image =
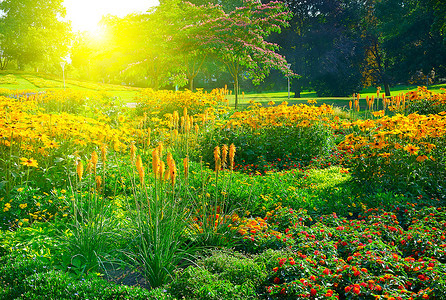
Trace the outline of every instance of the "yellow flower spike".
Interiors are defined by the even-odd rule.
[[[218,157],[215,162],[215,172],[219,172],[217,171],[221,170],[221,159],[222,158]]]
[[[184,158],[183,162],[184,172],[184,176],[186,180],[188,178],[189,168],[189,159],[188,155]]]
[[[156,148],[152,153],[152,170],[155,176],[156,177],[159,171],[160,165],[160,160],[158,152],[158,148]]]
[[[95,180],[96,184],[96,190],[99,191],[100,191],[101,186],[102,184],[102,180],[101,176],[96,176]]]
[[[166,156],[166,160],[167,164],[169,167],[170,169],[173,160],[173,156],[172,156],[171,152],[168,152]]]
[[[180,119],[180,126],[182,129],[183,132],[185,129],[185,119],[183,115]]]
[[[163,144],[162,142],[159,142],[157,149],[159,157],[159,159],[162,159],[163,155],[163,147],[164,149]]]
[[[91,161],[94,173],[95,175],[96,173],[97,166],[98,160],[98,153],[97,155],[96,151],[93,151],[92,155],[91,156]]]
[[[236,148],[234,144],[233,143],[230,145],[229,152],[229,161],[230,169],[232,172],[234,163],[234,158],[236,150]]]
[[[82,181],[83,173],[84,169],[83,164],[81,160],[78,160],[77,163],[77,168],[76,166],[77,172],[77,176],[78,174],[79,181]]]
[[[222,164],[223,168],[225,168],[227,163],[228,147],[225,143],[222,147],[221,151],[222,155]]]
[[[134,143],[132,143],[130,147],[130,152],[131,162],[133,163],[135,161],[136,153],[136,149],[137,149]]]
[[[175,182],[177,174],[177,171],[175,162],[173,158],[172,158],[169,165],[169,174],[172,186],[173,187],[175,186]]]
[[[168,181],[170,178],[170,174],[169,169],[166,169],[164,172],[164,181]]]
[[[217,145],[214,149],[214,161],[217,161],[218,158],[220,158],[220,147],[218,146]]]
[[[136,166],[139,176],[141,184],[142,185],[144,185],[144,169],[141,157],[142,156],[138,155],[136,161]]]
[[[173,126],[176,128],[178,128],[179,119],[179,115],[177,111],[174,111],[173,114],[173,124],[174,122]]]
[[[101,149],[101,158],[103,163],[105,164],[106,158],[107,148],[106,144],[102,144]]]
[[[151,127],[147,128],[147,146],[149,146],[150,148],[151,142],[151,128],[149,128]]]
[[[164,161],[161,160],[160,163],[160,165],[158,177],[161,179],[162,179],[165,174],[165,165]]]

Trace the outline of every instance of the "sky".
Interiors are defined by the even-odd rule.
[[[159,4],[158,0],[64,0],[63,4],[66,8],[67,13],[66,18],[72,22],[73,31],[94,31],[97,27],[97,23],[101,20],[102,16],[109,14],[118,16],[119,18],[131,13],[142,12],[147,10],[151,7],[156,6]]]

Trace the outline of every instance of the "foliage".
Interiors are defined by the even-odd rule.
[[[416,113],[426,115],[433,114],[437,114],[446,111],[446,95],[443,90],[443,93],[435,93],[428,90],[424,87],[418,87],[417,91],[407,93],[405,96],[407,98],[406,102],[407,108],[407,113]]]
[[[258,172],[263,174],[268,171],[296,168],[300,165],[307,165],[313,158],[327,155],[334,146],[330,130],[320,123],[319,119],[332,112],[331,107],[325,105],[320,107],[303,105],[288,107],[286,101],[280,105],[265,108],[255,104],[243,112],[237,112],[231,116],[230,120],[219,131],[207,133],[202,141],[203,157],[209,163],[213,147],[220,144],[236,144],[238,149],[234,168],[238,170],[253,174]]]
[[[66,53],[69,40],[69,25],[60,19],[66,14],[61,0],[45,1],[30,1],[23,3],[8,0],[1,2],[0,7],[2,14],[0,21],[0,26],[2,33],[0,43],[2,56],[16,60],[20,67],[29,64],[37,67],[41,64],[45,67],[52,65],[54,60],[58,59]]]
[[[157,290],[149,291],[139,287],[131,287],[113,284],[96,277],[79,280],[71,276],[67,273],[53,270],[38,259],[33,258],[9,255],[1,258],[3,262],[0,271],[0,282],[2,286],[0,293],[0,299],[80,299],[78,298],[90,299],[173,299],[169,294],[161,293]]]
[[[390,117],[385,116],[376,120],[359,120],[348,125],[353,130],[338,147],[347,151],[348,157],[344,163],[351,169],[352,176],[355,180],[362,183],[366,182],[371,185],[384,187],[388,189],[411,194],[415,196],[426,193],[432,197],[443,199],[445,194],[443,183],[445,177],[444,156],[444,143],[443,132],[445,117],[440,115],[431,115],[427,116],[415,114],[411,114],[407,116],[397,115]]]
[[[262,4],[256,1],[246,0],[242,6],[226,14],[223,11],[220,17],[198,25],[203,28],[200,32],[206,32],[205,36],[201,33],[197,38],[201,39],[204,47],[212,49],[212,53],[224,63],[234,81],[235,107],[237,109],[238,99],[238,85],[240,73],[246,69],[246,76],[250,78],[257,83],[261,81],[268,75],[271,68],[278,69],[289,76],[293,74],[288,70],[285,58],[277,53],[278,45],[267,41],[267,37],[274,32],[280,32],[281,28],[288,26],[288,21],[290,14],[286,11],[286,7],[280,2],[271,2],[268,4]]]
[[[1,91],[0,139],[2,179],[0,249],[0,297],[7,299],[80,298],[98,299],[131,298],[168,299],[184,297],[194,299],[329,298],[373,299],[377,296],[426,299],[444,298],[445,251],[444,170],[444,113],[425,115],[403,113],[412,100],[425,99],[440,101],[444,97],[421,89],[415,93],[382,99],[385,109],[377,112],[371,98],[366,111],[358,111],[360,98],[356,98],[355,109],[340,115],[327,105],[276,106],[264,107],[253,105],[247,111],[231,113],[224,106],[225,89],[208,93],[143,91],[140,98],[145,112],[115,108],[111,99],[91,110],[82,110],[85,116],[59,111],[51,103],[77,102],[93,107],[102,94],[90,94],[50,91],[40,94],[23,91]],[[247,136],[266,150],[264,141],[270,142],[263,158],[272,160],[260,176],[236,171],[233,160],[250,158],[241,137],[234,146],[222,138]],[[129,274],[141,273],[150,291],[107,283],[97,276],[123,282],[128,270]],[[219,144],[198,144],[201,138]]]

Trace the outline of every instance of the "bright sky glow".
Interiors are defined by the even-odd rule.
[[[133,13],[137,13],[146,11],[150,8],[159,5],[158,0],[64,0],[63,4],[66,8],[67,13],[66,18],[71,21],[73,31],[88,31],[93,32],[97,31],[97,25],[103,16],[109,14],[121,17]]]

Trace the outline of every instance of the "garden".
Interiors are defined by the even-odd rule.
[[[310,100],[305,104],[291,105],[286,102],[250,103],[246,109],[235,111],[227,100],[230,93],[226,88],[209,91],[157,91],[150,89],[135,89],[134,107],[129,107],[110,94],[105,85],[95,91],[75,89],[50,89],[43,91],[0,89],[0,299],[397,299],[446,299],[446,93],[431,91],[424,87],[392,97],[380,94],[350,97],[348,106],[339,107]]]

